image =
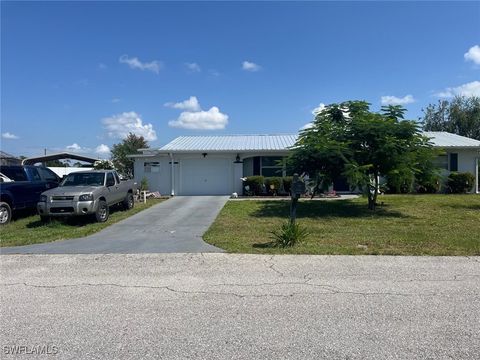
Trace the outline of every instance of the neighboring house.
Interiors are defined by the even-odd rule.
[[[148,182],[150,191],[158,191],[162,194],[179,195],[225,195],[234,192],[241,194],[243,189],[242,177],[255,175],[272,176],[286,176],[285,167],[278,165],[278,161],[287,156],[290,148],[295,142],[298,135],[228,135],[226,136],[181,136],[159,149],[141,149],[142,154],[130,155],[135,161],[134,165],[135,181],[140,182],[144,176]],[[444,132],[429,132],[424,134],[432,138],[433,146],[445,149],[445,154],[438,159],[446,173],[452,171],[469,172],[476,175],[476,189],[479,193],[479,177],[478,172],[480,153],[480,141],[475,140]],[[346,190],[345,184],[336,184],[335,191]]]
[[[20,165],[22,160],[10,154],[3,151],[0,151],[0,165]]]

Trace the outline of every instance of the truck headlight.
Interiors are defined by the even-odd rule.
[[[42,195],[41,194],[40,199],[39,201],[42,202],[47,202],[47,196],[46,195]]]
[[[79,201],[93,201],[93,194],[83,194],[79,196]]]

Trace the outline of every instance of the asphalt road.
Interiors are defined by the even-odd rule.
[[[117,255],[15,255],[1,256],[1,305],[0,350],[2,359],[26,358],[87,359],[403,359],[480,359],[480,258],[454,257],[310,256],[277,256],[210,254],[145,254]],[[24,346],[30,351],[36,346],[48,346],[57,352],[55,356],[10,355],[13,346]]]
[[[109,253],[153,253],[222,252],[224,251],[204,242],[202,238],[203,233],[209,228],[228,199],[228,196],[193,196],[189,197],[179,196],[170,199],[136,214],[97,233],[87,237],[47,243],[13,247],[6,247],[0,248],[0,254],[86,254]]]

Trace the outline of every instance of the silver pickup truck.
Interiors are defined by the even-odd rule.
[[[106,222],[109,216],[109,207],[113,205],[121,203],[125,209],[131,209],[134,205],[134,200],[133,195],[136,191],[136,184],[133,180],[121,181],[116,171],[110,170],[98,170],[94,171],[85,171],[70,173],[61,183],[59,187],[43,192],[37,205],[37,209],[40,216],[43,221],[48,221],[51,217],[58,216],[66,216],[93,215],[97,222]]]

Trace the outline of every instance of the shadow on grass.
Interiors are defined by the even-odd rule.
[[[51,221],[46,223],[41,221],[38,216],[38,219],[31,222],[26,225],[27,228],[36,228],[44,226],[52,226],[54,227],[60,224],[68,225],[74,227],[82,227],[96,222],[93,215],[87,215],[83,216],[61,217],[55,218],[53,217]],[[110,207],[110,216],[118,212],[126,211],[123,207],[119,205],[114,206]]]
[[[450,204],[446,205],[446,206],[453,209],[468,210],[475,210],[480,211],[480,204]]]
[[[353,202],[348,200],[340,201],[322,201],[300,202],[297,208],[297,218],[314,218],[337,217],[343,218],[374,217],[378,217],[407,218],[411,217],[398,211],[389,209],[389,205],[379,205],[375,211],[368,210],[367,204]],[[290,202],[276,202],[271,201],[262,203],[261,208],[253,213],[251,217],[288,217],[290,210]]]

